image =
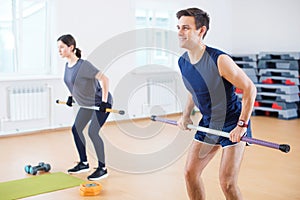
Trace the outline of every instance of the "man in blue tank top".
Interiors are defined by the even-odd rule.
[[[239,171],[244,152],[245,142],[240,142],[240,138],[244,135],[251,136],[250,118],[256,95],[256,87],[243,71],[234,62],[227,54],[217,49],[208,46],[204,44],[203,40],[209,28],[209,17],[207,13],[197,8],[190,8],[177,12],[179,46],[187,50],[179,59],[178,62],[181,72],[184,84],[189,92],[187,103],[181,118],[177,122],[179,127],[184,130],[187,130],[187,124],[191,124],[190,114],[194,107],[198,107],[202,115],[199,126],[225,131],[230,133],[230,138],[221,137],[198,131],[195,135],[186,163],[185,174],[186,185],[189,197],[194,200],[205,199],[205,192],[203,183],[201,176],[204,169],[216,154],[218,150],[222,146],[222,155],[219,173],[220,184],[226,199],[242,199],[241,193],[237,184]],[[239,101],[235,93],[235,87],[243,90],[242,102]]]

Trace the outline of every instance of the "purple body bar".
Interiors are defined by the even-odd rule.
[[[247,142],[253,144],[259,145],[271,148],[280,150],[281,151],[287,153],[290,151],[290,146],[287,144],[278,144],[266,141],[253,138],[248,138],[250,137],[243,136],[241,139],[241,141]],[[153,115],[152,117],[151,115],[151,120],[156,121],[157,121],[169,124],[176,125],[177,127],[177,122],[173,120],[162,118],[158,117]],[[229,136],[227,136],[222,135],[222,136],[227,137]],[[210,129],[210,130],[215,131],[217,130],[214,130]],[[219,131],[221,133],[225,133],[220,131]],[[215,134],[218,135],[220,134]],[[227,134],[229,135],[229,133]]]

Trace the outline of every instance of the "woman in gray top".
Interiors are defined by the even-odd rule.
[[[66,58],[67,62],[65,66],[64,81],[71,94],[68,98],[67,105],[71,107],[75,99],[77,104],[80,106],[99,106],[100,110],[93,110],[81,107],[78,112],[74,123],[72,127],[72,131],[74,139],[78,152],[80,158],[80,162],[75,167],[68,170],[68,173],[81,173],[83,172],[90,171],[86,153],[86,142],[83,133],[83,131],[89,121],[91,121],[88,130],[88,134],[94,146],[98,160],[98,168],[87,178],[90,180],[98,180],[107,176],[107,171],[105,164],[104,144],[98,132],[105,122],[109,114],[106,110],[106,108],[112,108],[112,97],[108,90],[109,86],[109,79],[98,69],[89,62],[89,61],[81,59],[81,51],[76,46],[76,42],[73,36],[69,34],[63,35],[57,39],[59,53],[62,58]]]

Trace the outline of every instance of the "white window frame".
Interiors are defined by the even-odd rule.
[[[174,20],[175,20],[174,12],[166,10],[160,10],[148,8],[136,8],[135,19],[136,17],[136,27],[137,29],[148,28],[153,28],[157,29],[155,33],[154,40],[154,42],[159,43],[161,44],[159,46],[165,47],[168,45],[166,45],[168,38],[167,34],[169,29],[170,30],[174,30],[175,24]],[[167,52],[166,51],[157,49],[158,50],[144,50],[145,54],[144,55],[146,54],[146,58],[144,58],[145,64],[158,64],[166,66],[174,67],[175,66],[175,62],[174,56]],[[160,26],[158,23],[158,18],[162,18],[168,19],[168,23],[164,26]],[[145,23],[143,24],[139,23],[138,18],[140,17],[144,17],[145,19]],[[137,61],[138,59],[143,55],[139,54],[138,55]],[[137,64],[142,65],[144,65],[142,63],[138,63],[138,61],[137,62]],[[160,37],[157,36],[160,34]]]
[[[7,11],[11,16],[7,16],[3,22],[3,15],[1,20],[0,18],[0,23],[7,23],[7,24],[11,23],[11,34],[6,34],[10,40],[3,44],[7,45],[11,48],[13,56],[10,64],[4,66],[0,66],[0,77],[16,77],[26,75],[44,75],[51,74],[52,70],[51,67],[50,23],[49,8],[50,10],[49,0],[0,0],[8,4],[11,3],[11,12]],[[33,18],[31,16],[40,14],[45,18],[41,22],[40,27],[29,23],[28,24],[27,20],[37,19]],[[25,38],[25,32],[26,27],[27,35],[28,36],[31,30],[33,34],[37,34],[41,40],[35,43],[33,42],[36,38],[30,38],[30,41]],[[35,27],[41,28],[37,30],[45,30],[39,36],[39,31],[35,31],[30,28]],[[30,64],[24,64],[27,60],[27,63],[35,63],[31,66]],[[36,54],[37,50],[41,52],[41,54]],[[27,58],[23,57],[26,55]],[[11,59],[9,58],[3,58],[6,59]],[[32,51],[32,54],[29,52]]]

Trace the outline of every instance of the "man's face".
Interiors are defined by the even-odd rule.
[[[178,32],[179,46],[182,48],[190,49],[194,47],[192,46],[199,45],[201,38],[200,33],[200,29],[196,30],[195,20],[194,17],[190,16],[183,16],[178,20],[178,24],[177,26]]]

